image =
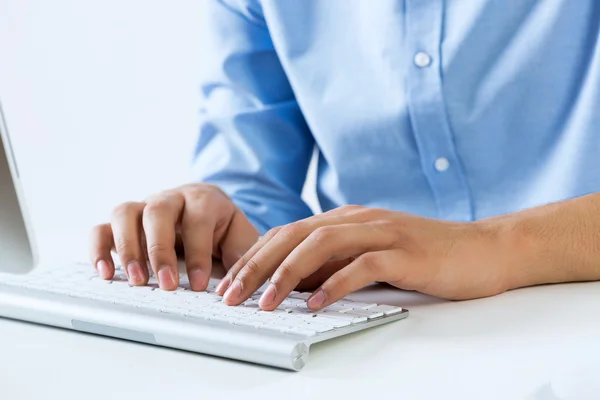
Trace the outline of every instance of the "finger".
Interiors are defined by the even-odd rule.
[[[256,253],[276,234],[281,227],[277,227],[272,229],[260,238],[251,246],[249,250],[240,257],[228,271],[216,287],[216,293],[222,297],[226,291],[230,287],[233,280],[239,272]]]
[[[273,310],[280,304],[301,281],[317,271],[329,260],[342,260],[357,256],[366,252],[382,250],[392,248],[396,236],[389,230],[383,229],[376,223],[370,224],[347,224],[326,226],[318,228],[314,231],[288,255],[274,273],[267,288],[261,297],[259,304],[263,310]]]
[[[224,293],[224,302],[229,305],[235,305],[239,304],[245,300],[253,293],[270,277],[277,267],[289,252],[306,237],[307,229],[299,223],[295,223],[275,230],[275,234],[271,231],[254,246],[249,252],[254,252],[255,248],[259,248],[253,256],[248,258],[247,254],[242,257],[242,262],[237,263],[227,275],[224,281],[231,284]]]
[[[114,275],[114,267],[111,255],[111,250],[114,245],[112,231],[110,224],[103,224],[93,228],[90,238],[90,260],[96,269],[100,277],[104,279],[112,279]]]
[[[304,237],[310,233],[311,228],[313,229],[319,226],[330,225],[338,223],[343,223],[345,219],[348,222],[355,222],[363,221],[369,218],[369,214],[363,212],[365,208],[361,206],[350,205],[336,208],[325,213],[319,214],[295,223],[273,228],[264,235],[245,253],[234,263],[217,287],[216,292],[222,297],[237,275],[260,250],[274,239],[282,229],[290,229],[290,226],[295,226],[301,224],[306,225],[307,234]]]
[[[116,207],[112,215],[111,222],[114,244],[121,263],[126,270],[129,281],[131,285],[137,286],[146,284],[148,280],[148,272],[143,251],[141,245],[141,218],[144,207],[144,203],[136,202],[129,202]]]
[[[301,280],[294,290],[299,291],[312,291],[316,289],[321,285],[336,272],[345,267],[351,262],[353,261],[353,257],[345,260],[329,261],[327,262],[320,268],[308,277]]]
[[[390,276],[393,269],[400,267],[394,253],[399,251],[383,251],[366,253],[360,256],[347,266],[334,274],[317,289],[307,301],[307,306],[313,310],[319,310],[341,299],[351,293],[368,285],[376,281],[385,281],[390,280]]]
[[[154,273],[158,280],[160,288],[164,290],[172,290],[176,289],[179,283],[179,279],[177,257],[175,251],[175,246],[176,236],[175,229],[185,204],[184,198],[181,194],[172,192],[163,194],[149,200],[143,211],[142,221],[146,238],[148,255]]]
[[[214,204],[211,204],[210,198],[206,197],[194,198],[185,196],[185,205],[182,218],[181,227],[181,234],[185,257],[186,269],[192,290],[197,291],[204,291],[208,284],[212,266],[213,237],[216,225],[216,222],[213,216],[216,212]]]
[[[351,212],[338,211],[315,216],[278,228],[275,233],[269,232],[264,239],[250,250],[255,254],[249,257],[245,255],[234,267],[229,277],[231,285],[224,294],[224,301],[230,305],[239,304],[245,300],[272,275],[288,254],[312,232],[319,227],[325,226],[364,221],[370,215],[362,213],[355,212],[353,207]]]

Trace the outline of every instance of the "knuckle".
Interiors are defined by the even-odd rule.
[[[218,186],[214,184],[208,183],[192,183],[194,184],[189,184],[182,187],[182,192],[190,194],[195,194],[201,196],[215,194],[221,195],[225,195],[225,192]]]
[[[148,203],[144,209],[144,216],[146,217],[153,218],[163,214],[169,210],[170,204],[168,200],[164,198],[158,198]]]
[[[121,218],[133,213],[137,212],[139,208],[139,204],[135,202],[126,202],[117,206],[113,209],[112,214],[113,218]]]
[[[185,187],[182,193],[187,201],[196,201],[211,195],[213,194],[213,189],[205,184],[195,184],[197,185],[192,185]]]
[[[254,259],[250,259],[245,263],[244,272],[244,276],[251,275],[258,273],[260,268]]]
[[[360,256],[362,267],[371,272],[376,272],[380,270],[382,266],[382,261],[380,255],[376,253],[367,253]]]
[[[258,275],[260,270],[259,266],[254,259],[249,259],[244,265],[237,275],[236,278],[242,283],[242,287],[244,287],[244,282],[248,282],[253,277]]]
[[[245,254],[244,253],[239,259],[236,264],[238,266],[235,270],[233,267],[230,271],[230,272],[235,273],[237,273],[241,271],[248,263],[251,259],[252,258]]]
[[[269,230],[264,236],[265,239],[269,240],[275,237],[279,232],[282,228],[281,226],[277,226],[279,227],[275,227]]]
[[[221,197],[225,197],[225,198],[229,199],[229,197],[225,191],[220,187],[216,185],[212,184],[205,184],[207,185],[207,189],[212,193]]]
[[[150,243],[147,247],[148,256],[155,259],[161,257],[167,253],[169,249],[169,247],[161,243]]]
[[[162,199],[166,198],[172,194],[173,193],[178,191],[175,190],[165,190],[153,194],[149,196],[145,199],[145,203],[151,203],[156,201]]]
[[[303,229],[303,224],[300,222],[295,222],[282,227],[278,234],[287,240],[292,239],[298,237],[301,233]]]
[[[119,256],[126,258],[131,258],[135,257],[137,245],[133,240],[128,238],[120,237],[115,240],[115,249]]]
[[[296,274],[294,266],[287,261],[284,260],[278,269],[277,273],[277,277],[274,280],[278,281],[291,279],[296,278]]]
[[[218,186],[213,184],[205,184],[204,190],[210,195],[213,196],[223,197],[223,196],[227,197],[227,196],[223,190]]]
[[[337,228],[330,226],[323,227],[319,227],[309,236],[310,240],[311,240],[317,244],[322,244],[330,242],[334,238],[337,233]]]
[[[199,186],[192,186],[184,189],[182,193],[186,198],[186,200],[197,200],[205,196],[206,195],[206,191],[203,187]]]
[[[206,191],[213,192],[220,192],[221,190],[217,185],[210,183],[201,183],[197,185],[196,186],[196,187],[201,189],[206,192]]]

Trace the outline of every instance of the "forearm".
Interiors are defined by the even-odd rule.
[[[511,289],[539,284],[565,282],[600,280],[600,193],[533,208],[511,214],[480,221],[484,224],[496,226],[496,239],[500,245],[496,260],[504,265],[498,266],[507,270],[507,286]]]

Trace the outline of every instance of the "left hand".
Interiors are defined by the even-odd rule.
[[[494,219],[463,223],[443,221],[415,216],[400,212],[354,206],[346,206],[271,230],[260,240],[230,269],[217,288],[217,293],[224,296],[224,301],[230,305],[240,304],[248,298],[271,276],[270,283],[258,303],[263,310],[273,310],[302,282],[324,273],[321,286],[307,300],[308,308],[319,310],[335,302],[350,293],[376,281],[385,282],[402,289],[413,290],[448,299],[468,299],[495,295],[508,290],[508,267],[513,262],[502,227]]]

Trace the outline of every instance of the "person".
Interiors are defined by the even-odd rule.
[[[115,248],[133,286],[148,282],[147,258],[163,290],[178,287],[177,252],[182,249],[193,291],[206,289],[213,257],[221,260],[228,272],[217,287],[228,305],[240,304],[265,282],[270,281],[259,302],[263,310],[273,310],[295,288],[313,291],[306,304],[315,311],[327,306],[349,293],[376,281],[453,300],[480,298],[531,285],[600,279],[600,18],[600,4],[595,0],[451,1],[427,0],[383,1],[350,0],[304,1],[212,0],[207,3],[207,21],[202,47],[202,118],[194,168],[198,181],[116,207],[109,223],[93,228],[91,258],[100,275],[108,280],[114,273],[110,253]],[[314,216],[300,196],[314,147],[318,149],[317,193],[323,212]]]

